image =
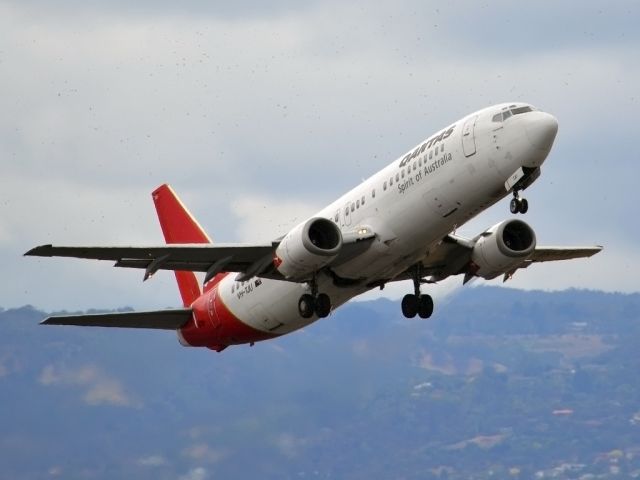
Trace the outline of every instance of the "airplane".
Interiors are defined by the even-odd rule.
[[[166,244],[158,246],[37,246],[24,254],[28,256],[65,257],[116,261],[114,266],[143,269],[145,281],[159,270],[174,270],[184,308],[153,311],[47,317],[41,324],[162,329],[175,330],[182,346],[205,347],[219,352],[232,345],[249,344],[282,336],[311,324],[358,295],[397,281],[412,280],[414,290],[403,297],[401,307],[404,317],[430,318],[434,308],[432,297],[422,291],[422,285],[436,283],[454,275],[462,275],[464,284],[473,278],[494,279],[502,274],[506,282],[517,270],[541,262],[590,257],[602,250],[602,246],[537,247],[535,231],[520,218],[510,217],[470,239],[455,234],[458,227],[511,194],[510,211],[514,215],[527,213],[530,204],[519,194],[538,179],[556,137],[558,123],[555,117],[526,103],[511,102],[478,110],[438,131],[326,207],[268,244],[214,244],[167,183],[153,191],[152,196]],[[204,272],[202,288],[194,272]]]

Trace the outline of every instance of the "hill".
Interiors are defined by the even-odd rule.
[[[250,478],[405,478],[568,478],[640,475],[640,356],[636,355],[640,336],[640,296],[574,290],[551,293],[480,287],[463,289],[440,305],[432,320],[404,320],[397,303],[386,300],[349,304],[328,318],[287,337],[249,347],[232,347],[221,353],[180,347],[171,332],[45,327],[36,325],[46,314],[31,307],[0,311],[0,464],[5,478]]]

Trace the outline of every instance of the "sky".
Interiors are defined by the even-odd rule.
[[[604,245],[604,252],[589,260],[537,266],[517,273],[509,286],[525,289],[585,288],[627,292],[638,291],[635,269],[640,265],[637,174],[637,138],[640,74],[640,6],[635,2],[513,2],[503,1],[295,2],[113,1],[0,1],[0,258],[4,275],[0,306],[7,308],[30,304],[45,310],[129,307],[156,308],[180,304],[172,273],[162,272],[143,284],[140,270],[113,269],[108,262],[25,258],[21,255],[35,245],[155,245],[163,242],[149,193],[161,183],[170,183],[216,242],[255,242],[272,240],[392,161],[432,133],[475,110],[504,101],[527,101],[559,118],[559,134],[539,180],[525,192],[531,207],[525,219],[535,229],[539,245]],[[471,237],[509,216],[507,198],[457,231]],[[397,299],[411,288],[401,283],[382,292]],[[457,277],[434,289],[443,295],[462,284]]]

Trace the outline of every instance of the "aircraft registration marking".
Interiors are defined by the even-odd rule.
[[[243,283],[237,284],[235,293],[238,299],[242,299],[246,295],[248,295],[254,291],[254,290],[262,285],[262,281],[257,277],[255,280],[247,282],[243,285]]]

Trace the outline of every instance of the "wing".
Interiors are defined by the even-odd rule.
[[[431,249],[420,265],[420,269],[425,282],[431,283],[443,280],[452,275],[465,274],[465,283],[475,274],[471,260],[471,255],[476,239],[469,239],[452,234],[443,238],[441,242]],[[533,263],[551,261],[556,261],[590,257],[596,254],[602,250],[603,246],[591,246],[587,247],[579,246],[571,247],[549,246],[536,247],[532,254],[515,267],[504,273],[504,280],[509,279],[519,268],[527,268]],[[404,280],[412,278],[412,271],[408,270],[392,280]]]
[[[40,323],[47,325],[62,325],[85,326],[131,328],[178,330],[191,320],[192,316],[192,309],[173,309],[168,310],[98,314],[59,316],[48,317]]]
[[[590,257],[598,253],[602,250],[603,246],[583,247],[563,247],[550,246],[546,247],[537,247],[535,250],[533,255],[529,261],[531,262],[540,262],[564,260],[579,258],[585,258]]]
[[[229,244],[175,244],[147,247],[124,246],[120,247],[64,246],[41,245],[25,252],[25,256],[55,257],[67,257],[114,261],[116,267],[140,268],[145,270],[144,281],[159,270],[190,271],[206,272],[205,283],[219,272],[240,272],[238,280],[242,281],[255,276],[282,280],[286,279],[277,270],[273,263],[274,253],[280,242],[275,241],[269,244],[253,245]],[[343,246],[337,258],[331,264],[338,265],[359,255],[369,248],[375,236],[375,232],[346,232],[343,237]]]
[[[145,280],[159,270],[174,270],[207,272],[207,280],[222,271],[250,273],[249,277],[263,272],[267,276],[269,272],[277,274],[276,270],[271,268],[274,245],[177,244],[152,247],[135,247],[131,246],[119,247],[78,247],[43,245],[32,249],[25,253],[26,256],[55,257],[69,257],[86,259],[107,260],[116,261],[114,266],[145,269]]]
[[[531,257],[519,265],[515,268],[504,274],[503,281],[510,279],[517,270],[521,268],[528,268],[532,263],[567,260],[581,258],[588,258],[600,252],[603,248],[602,246],[582,247],[583,246],[569,247],[546,246],[542,247],[536,247]]]

